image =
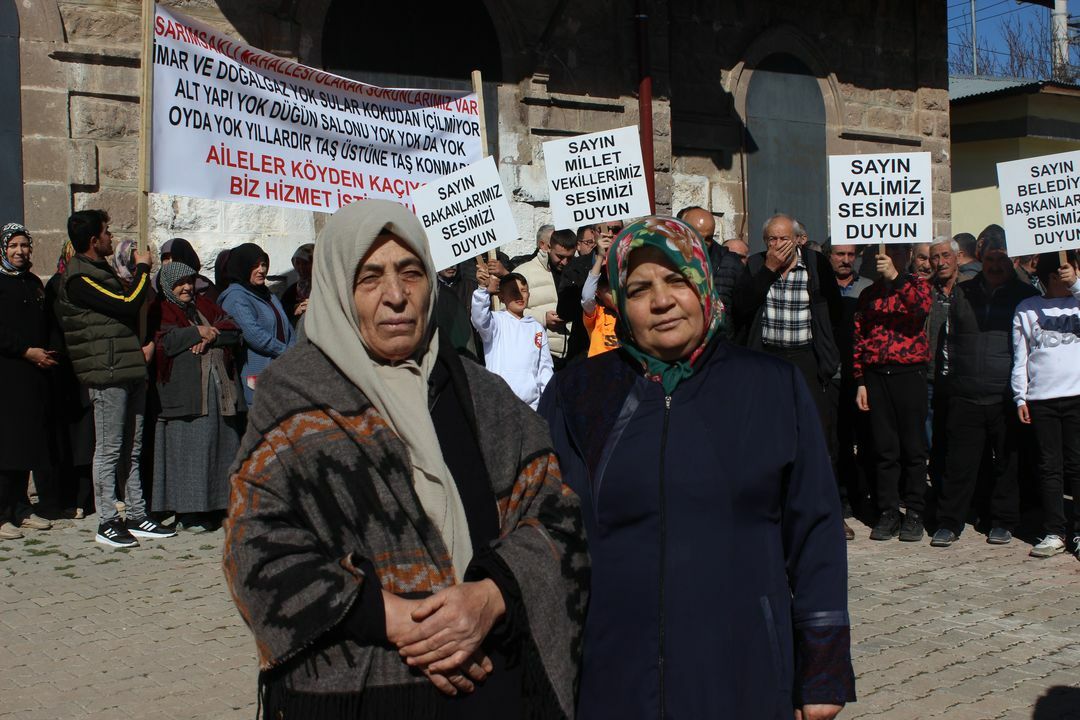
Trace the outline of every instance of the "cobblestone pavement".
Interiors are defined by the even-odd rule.
[[[26,539],[0,542],[0,718],[56,720],[150,715],[181,720],[254,717],[255,664],[252,640],[229,599],[220,571],[222,532],[146,541],[133,551],[111,550],[93,543],[94,520],[83,520],[46,532],[27,531]],[[940,551],[923,544],[872,543],[861,525],[858,539],[849,546],[854,653],[860,701],[846,709],[840,718],[981,720],[989,718],[1080,719],[1080,562],[1068,554],[1041,561],[1027,558],[1029,545],[1020,541],[995,549],[969,529],[954,547]]]

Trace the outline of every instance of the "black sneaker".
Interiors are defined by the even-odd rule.
[[[958,536],[952,531],[946,528],[939,528],[933,536],[930,545],[933,547],[949,547],[958,540]]]
[[[891,539],[899,534],[901,523],[901,516],[899,511],[895,509],[891,509],[883,512],[880,516],[870,535],[870,539],[882,541]]]
[[[925,532],[924,526],[920,514],[912,510],[908,510],[899,531],[899,540],[906,542],[921,542],[924,536]]]
[[[117,518],[105,523],[100,524],[97,533],[95,537],[95,541],[101,544],[113,547],[124,548],[136,547],[140,544],[124,525],[123,521]]]
[[[165,538],[174,537],[176,534],[174,530],[167,528],[157,523],[148,517],[145,517],[137,520],[131,519],[126,520],[126,525],[129,532],[134,536],[148,538]]]

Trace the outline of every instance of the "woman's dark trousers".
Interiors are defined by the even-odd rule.
[[[1067,483],[1073,498],[1073,512],[1072,533],[1080,533],[1080,456],[1080,395],[1062,398],[1036,401],[1029,401],[1028,405],[1038,449],[1038,464],[1043,514],[1043,525],[1046,533],[1066,538],[1066,521],[1064,509],[1064,489]]]
[[[26,495],[30,471],[20,470],[0,470],[0,524],[9,522],[19,526],[15,516],[17,503]]]

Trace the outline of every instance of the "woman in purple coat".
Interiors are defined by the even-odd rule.
[[[650,217],[625,227],[609,251],[608,273],[620,316],[622,349],[590,358],[557,374],[543,396],[539,409],[549,422],[565,481],[580,497],[592,564],[592,590],[585,627],[578,720],[601,718],[762,718],[790,720],[797,709],[805,720],[828,720],[855,698],[850,652],[845,543],[840,503],[814,402],[798,370],[785,360],[730,345],[721,338],[722,312],[701,238],[687,225],[671,218]]]

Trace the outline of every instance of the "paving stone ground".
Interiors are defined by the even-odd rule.
[[[0,718],[64,720],[77,718],[160,717],[180,720],[254,718],[255,664],[253,642],[229,599],[220,570],[222,532],[146,542],[133,551],[112,550],[93,543],[94,520],[66,521],[50,532],[27,531],[25,540],[0,541]],[[1029,544],[1016,540],[1009,546],[993,547],[969,529],[955,546],[941,551],[922,544],[870,542],[860,525],[858,539],[849,544],[853,652],[860,700],[843,711],[840,718],[982,720],[987,719],[1080,720],[1080,562],[1069,554],[1042,561],[1027,558]]]

